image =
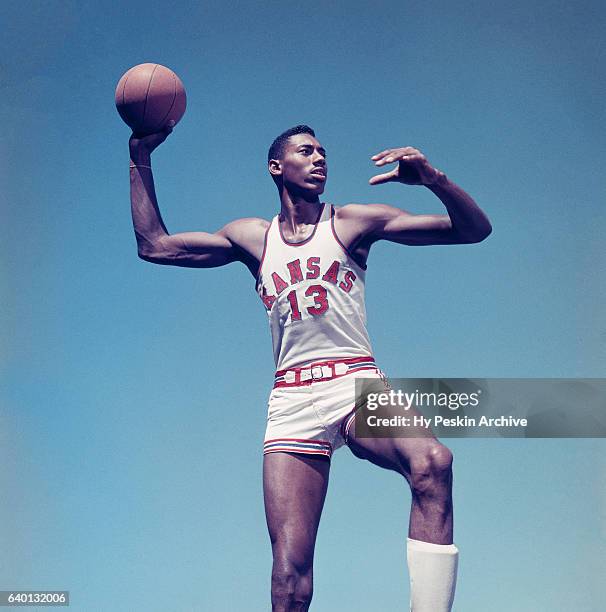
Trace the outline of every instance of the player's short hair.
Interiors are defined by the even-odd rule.
[[[277,137],[275,139],[271,145],[268,152],[268,162],[272,159],[281,159],[284,153],[284,149],[287,142],[290,137],[299,134],[309,134],[315,138],[315,133],[313,129],[307,125],[301,124],[288,129]]]

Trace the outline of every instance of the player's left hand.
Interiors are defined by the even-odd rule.
[[[393,162],[398,162],[396,167],[389,172],[373,176],[369,181],[369,184],[374,185],[390,182],[399,182],[412,185],[430,185],[436,183],[442,174],[440,171],[432,167],[426,158],[418,149],[409,146],[407,147],[388,149],[383,151],[371,157],[376,166],[380,167]]]

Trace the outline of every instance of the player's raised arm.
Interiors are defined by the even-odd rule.
[[[163,131],[139,138],[133,134],[129,140],[130,156],[130,182],[131,210],[139,257],[147,261],[160,264],[190,267],[218,267],[237,260],[243,261],[242,252],[230,239],[230,233],[239,222],[234,222],[215,233],[192,232],[169,234],[162,219],[157,202],[151,166],[151,152],[165,140],[172,130],[172,125],[168,125]]]
[[[396,162],[397,166],[388,172],[374,176],[368,181],[372,186],[393,181],[411,185],[423,185],[430,189],[442,202],[447,209],[448,215],[415,215],[387,205],[367,205],[361,214],[365,220],[364,233],[372,240],[384,239],[411,245],[458,244],[479,242],[485,239],[492,231],[491,225],[486,215],[468,194],[447,178],[445,174],[433,167],[419,150],[412,147],[405,147],[385,150],[371,157],[377,167]]]

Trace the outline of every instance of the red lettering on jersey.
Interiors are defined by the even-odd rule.
[[[269,295],[267,294],[267,290],[265,286],[264,285],[262,289],[262,293],[260,296],[264,305],[268,311],[270,310],[274,303],[276,299],[276,296]]]
[[[322,279],[335,285],[337,284],[337,276],[339,272],[340,265],[339,261],[335,260],[326,272],[322,277]]]
[[[305,297],[314,297],[314,306],[308,307],[307,310],[311,315],[316,316],[324,314],[329,307],[326,288],[321,285],[310,285],[305,292]]]
[[[291,321],[301,320],[301,313],[299,309],[297,299],[296,290],[292,290],[287,296],[288,301],[289,300],[291,308]]]
[[[303,281],[303,275],[301,270],[300,261],[301,260],[297,259],[288,263],[287,262],[287,266],[290,274],[290,279],[291,285]]]
[[[277,273],[273,272],[272,277],[277,294],[279,294],[285,289],[288,287],[288,283],[281,278]]]
[[[356,280],[356,276],[353,271],[348,271],[345,275],[343,281],[339,283],[339,288],[343,290],[344,292],[349,293],[353,285],[353,282]]]
[[[318,265],[320,261],[320,257],[310,257],[307,261],[307,267],[308,271],[306,275],[306,279],[313,279],[318,278],[320,273],[320,269]]]
[[[263,295],[261,298],[267,310],[271,310],[272,307],[276,299],[276,297],[275,296],[267,295]]]

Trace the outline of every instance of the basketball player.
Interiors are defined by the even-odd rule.
[[[377,167],[395,166],[369,179],[373,186],[391,181],[427,187],[443,202],[447,215],[415,215],[385,204],[350,204],[339,207],[320,201],[328,175],[326,153],[310,127],[299,125],[278,136],[269,149],[268,170],[278,189],[281,209],[272,221],[249,217],[231,222],[215,233],[197,232],[169,234],[162,220],[155,195],[150,154],[171,133],[172,125],[159,134],[130,138],[132,215],[140,258],[158,264],[204,268],[221,266],[238,261],[246,265],[257,281],[257,291],[268,314],[277,372],[269,402],[264,451],[263,482],[267,522],[273,551],[271,589],[272,609],[277,612],[308,610],[312,596],[312,567],[316,535],[327,488],[332,451],[346,444],[355,456],[401,474],[411,487],[412,497],[407,554],[411,584],[411,610],[418,612],[450,611],[454,596],[458,557],[453,541],[451,452],[433,436],[398,438],[362,438],[355,435],[354,378],[361,376],[385,380],[375,363],[365,325],[364,285],[366,262],[371,246],[380,239],[407,245],[476,243],[490,235],[491,223],[471,197],[430,164],[420,151],[410,146],[385,150],[371,157]]]

